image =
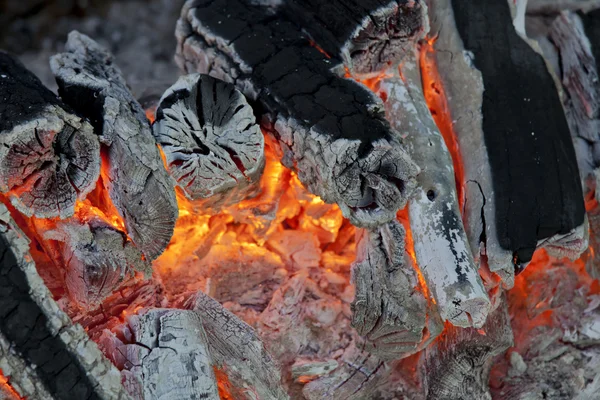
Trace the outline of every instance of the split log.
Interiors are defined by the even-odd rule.
[[[416,259],[429,288],[435,299],[441,318],[457,326],[466,327],[470,326],[481,327],[485,321],[490,308],[490,301],[478,273],[464,228],[457,199],[454,170],[450,153],[429,111],[422,91],[421,78],[415,54],[404,62],[400,70],[400,75],[383,80],[380,90],[386,94],[386,115],[392,126],[405,140],[409,154],[422,170],[417,179],[418,185],[408,207]]]
[[[367,350],[383,360],[399,359],[407,356],[425,347],[442,331],[443,325],[435,309],[429,309],[428,302],[424,295],[425,288],[421,287],[414,269],[409,260],[404,248],[405,238],[404,228],[396,220],[373,231],[363,229],[357,232],[358,241],[356,259],[352,267],[352,281],[355,286],[356,294],[352,306],[352,325],[367,341]]]
[[[190,199],[208,199],[206,206],[225,206],[234,204],[255,193],[265,164],[264,145],[264,137],[257,124],[252,110],[243,95],[230,84],[218,80],[206,75],[192,74],[182,77],[164,93],[160,101],[156,114],[156,120],[153,126],[154,136],[164,152],[169,172]]]
[[[134,400],[155,399],[196,399],[219,400],[216,381],[208,348],[206,335],[200,317],[192,311],[171,309],[149,309],[128,317],[127,326],[122,329],[126,332],[125,344],[114,336],[111,355],[116,366],[121,369],[124,385]],[[102,341],[106,343],[110,340],[105,336]]]
[[[471,399],[491,399],[488,382],[493,359],[510,347],[513,343],[513,337],[506,303],[504,300],[489,316],[486,322],[481,329],[448,327],[435,343],[426,349],[422,366],[422,374],[427,393],[427,399],[446,399],[450,400]]]
[[[324,2],[317,0],[294,0],[284,2],[281,7],[290,19],[301,26],[327,55],[340,58],[342,63],[353,73],[364,74],[381,72],[401,61],[405,54],[412,52],[418,41],[425,35],[428,24],[423,0],[412,1],[404,0],[370,0],[364,1],[352,0],[348,1],[338,0]]]
[[[33,223],[47,253],[64,275],[64,284],[70,299],[85,309],[93,309],[101,305],[106,298],[112,294],[127,277],[132,277],[135,271],[140,271],[147,275],[151,275],[151,266],[124,233],[120,231],[98,216],[92,214],[83,216],[77,213],[73,218],[54,223],[43,220],[34,220]]]
[[[234,388],[244,393],[242,398],[253,399],[252,394],[262,399],[289,399],[281,383],[281,371],[264,346],[262,341],[251,327],[221,306],[218,302],[201,292],[198,292],[184,302],[184,307],[195,311],[201,318],[207,335],[211,357],[215,366],[226,371],[229,380]]]
[[[237,0],[189,0],[184,6],[177,28],[178,47],[176,59],[185,72],[200,72],[233,83],[251,100],[256,100],[262,109],[262,114],[271,122],[284,154],[282,161],[286,166],[296,170],[301,181],[310,191],[329,203],[337,202],[344,215],[357,226],[373,226],[393,220],[397,211],[404,206],[415,185],[414,177],[419,171],[393,135],[388,123],[380,111],[382,107],[380,100],[364,87],[353,80],[344,79],[332,70],[333,65],[317,48],[313,47],[303,33],[278,10],[274,16],[271,8]]]
[[[129,91],[119,69],[115,65],[111,54],[88,37],[75,31],[69,34],[65,52],[51,58],[51,68],[56,77],[61,97],[74,108],[89,118],[100,135],[101,142],[106,146],[107,165],[103,173],[103,181],[107,186],[111,199],[125,222],[127,233],[149,262],[160,255],[171,239],[178,211],[173,184],[164,167],[143,109]]]
[[[5,343],[9,343],[11,358],[1,358],[0,365],[10,362],[14,369],[2,369],[13,384],[23,388],[22,395],[33,398],[42,392],[35,390],[36,386],[27,380],[38,379],[52,398],[61,399],[76,398],[80,399],[97,398],[125,399],[129,398],[121,384],[119,373],[109,361],[103,357],[95,343],[91,341],[81,326],[73,324],[64,312],[58,306],[38,274],[34,263],[28,251],[29,245],[28,240],[15,224],[4,205],[0,205],[0,297],[0,333],[3,339],[2,350],[6,351]],[[22,359],[26,365],[37,366],[30,375],[27,370],[13,370],[19,365],[14,363],[15,356]]]
[[[100,146],[91,125],[73,113],[32,73],[25,68],[23,64],[5,52],[0,51],[0,161],[0,192],[7,193],[13,205],[25,215],[46,218],[56,217],[65,218],[71,216],[74,212],[75,202],[84,198],[94,188],[100,172]]]
[[[569,10],[572,11],[580,11],[587,12],[595,9],[600,8],[600,0],[528,0],[527,5],[527,13],[532,14],[557,14],[563,11]]]

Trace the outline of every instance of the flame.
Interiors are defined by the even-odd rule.
[[[6,400],[18,399],[24,399],[24,398],[20,396],[18,392],[14,389],[10,383],[8,378],[4,375],[2,369],[0,369],[0,395],[4,394],[10,396],[6,398],[8,399]]]
[[[345,73],[344,76],[346,78],[352,79],[364,85],[372,91],[382,97],[382,95],[379,91],[379,86],[381,81],[386,78],[392,77],[393,76],[385,71],[383,71],[374,76],[360,76],[352,75],[348,67],[344,66]],[[382,98],[385,102],[385,98]]]
[[[435,122],[442,136],[451,155],[453,161],[457,193],[460,209],[463,210],[464,198],[463,190],[464,172],[460,150],[453,127],[453,123],[444,89],[437,66],[434,45],[435,39],[429,38],[422,42],[420,50],[420,64],[422,79],[422,84],[426,101]]]

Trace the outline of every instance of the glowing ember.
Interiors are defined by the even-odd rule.
[[[23,399],[18,393],[10,384],[9,379],[4,375],[2,370],[0,368],[0,398],[8,400],[12,400]]]

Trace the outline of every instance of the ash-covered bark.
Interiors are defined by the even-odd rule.
[[[283,2],[280,7],[292,21],[300,25],[321,48],[330,56],[340,58],[343,63],[352,73],[377,73],[399,63],[406,54],[410,54],[416,44],[429,28],[423,0],[332,0],[328,1],[312,0],[293,0]]]
[[[536,14],[557,14],[563,11],[569,10],[572,11],[580,11],[587,12],[595,9],[600,8],[600,0],[527,0],[527,13]]]
[[[392,133],[388,123],[383,116],[381,101],[364,87],[352,80],[344,79],[331,69],[337,66],[310,44],[309,38],[280,11],[274,12],[271,8],[235,0],[187,1],[182,11],[176,34],[178,38],[177,61],[186,72],[201,72],[233,83],[247,96],[259,104],[261,113],[270,119],[284,154],[282,163],[296,170],[301,181],[308,189],[330,203],[337,202],[345,216],[358,226],[375,226],[393,219],[397,210],[404,206],[415,185],[414,177],[419,171]]]
[[[94,188],[100,172],[100,146],[91,125],[73,113],[20,62],[7,53],[0,51],[0,192],[7,193],[13,205],[25,215],[46,218],[56,217],[65,218],[71,216],[74,212],[75,202],[84,198]]]
[[[95,343],[91,341],[81,326],[72,324],[71,320],[60,309],[38,274],[30,254],[28,240],[18,228],[3,205],[0,205],[0,332],[4,341],[10,344],[12,355],[22,358],[27,365],[36,366],[35,373],[47,392],[55,399],[129,399],[121,384],[118,371],[102,356]],[[10,374],[13,383],[23,388],[27,387],[27,380],[33,376],[16,370],[14,374],[7,370],[3,370],[6,375]],[[23,395],[35,395],[41,392],[34,391]]]
[[[253,111],[242,94],[233,85],[218,80],[207,75],[191,74],[182,77],[164,93],[157,109],[153,132],[165,155],[169,172],[190,199],[207,199],[210,205],[228,205],[236,203],[248,196],[256,189],[265,164],[264,149],[264,137],[256,121]]]
[[[130,92],[110,53],[88,37],[75,31],[70,33],[64,52],[51,58],[51,68],[56,77],[61,97],[74,108],[89,118],[95,127],[106,150],[106,183],[112,200],[125,222],[128,234],[148,260],[152,260],[162,253],[171,238],[178,211],[173,184],[164,167],[143,109]]]

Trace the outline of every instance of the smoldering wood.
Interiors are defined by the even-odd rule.
[[[583,223],[584,217],[583,195],[578,173],[576,157],[561,103],[543,59],[519,35],[515,29],[506,29],[513,24],[508,1],[498,0],[491,2],[471,2],[453,3],[456,26],[467,50],[472,52],[472,65],[481,71],[485,88],[482,104],[482,125],[493,177],[494,194],[496,199],[496,227],[501,246],[514,253],[517,264],[530,261],[538,241],[559,234],[566,234]]]
[[[336,57],[353,73],[364,74],[381,72],[393,65],[397,65],[407,53],[410,53],[418,41],[423,37],[428,26],[424,1],[388,0],[347,1],[337,0],[325,2],[314,0],[293,0],[284,2],[280,7],[292,21],[300,25],[309,35],[329,56]]]
[[[251,393],[256,393],[259,398],[272,399],[285,399],[289,398],[281,383],[281,370],[265,347],[262,340],[251,327],[226,309],[218,302],[201,292],[198,292],[188,298],[184,303],[185,308],[195,311],[200,317],[207,335],[211,357],[214,365],[225,371],[232,386],[245,394],[246,398],[252,399]]]
[[[80,325],[74,325],[65,313],[60,309],[37,272],[35,264],[29,252],[29,243],[22,231],[18,228],[4,205],[0,205],[0,284],[0,333],[5,341],[9,343],[11,354],[22,359],[26,365],[35,365],[37,377],[48,393],[55,398],[104,398],[125,399],[129,398],[120,382],[119,373],[101,353]],[[27,381],[34,377],[22,371],[15,371],[9,377],[14,384],[24,388],[31,388]],[[26,396],[37,394],[32,383],[34,392],[22,394]],[[5,374],[11,374],[7,370],[3,370]]]
[[[244,97],[233,85],[218,80],[207,75],[191,74],[182,77],[164,93],[160,101],[156,114],[156,120],[153,126],[154,135],[165,155],[169,173],[190,199],[207,199],[207,206],[225,206],[234,204],[255,193],[265,164],[264,147],[264,138],[250,106]]]
[[[104,300],[114,292],[124,280],[132,277],[137,270],[149,276],[151,272],[151,264],[143,259],[142,253],[133,244],[127,235],[97,216],[81,216],[77,214],[74,217],[55,223],[38,220],[33,221],[37,234],[42,238],[42,245],[57,267],[63,271],[65,288],[70,298],[80,306],[86,309],[93,309],[103,304]]]
[[[397,210],[404,206],[415,184],[414,177],[419,171],[392,134],[391,130],[381,111],[381,101],[363,86],[352,80],[342,78],[331,69],[342,65],[335,65],[313,46],[305,35],[278,10],[274,15],[270,7],[247,3],[237,0],[186,1],[177,28],[178,46],[176,60],[185,72],[201,72],[232,83],[250,99],[260,105],[260,112],[274,128],[274,133],[283,150],[283,164],[296,170],[301,181],[310,191],[329,203],[338,203],[344,215],[358,226],[375,226],[393,219]]]
[[[0,192],[8,194],[12,204],[23,214],[40,218],[49,218],[53,217],[66,218],[74,213],[75,202],[84,198],[94,188],[100,172],[100,146],[91,125],[73,113],[20,62],[7,53],[0,50],[0,144]]]
[[[500,305],[490,314],[482,329],[447,327],[444,334],[439,337],[432,346],[426,348],[422,365],[422,374],[427,393],[427,399],[491,399],[488,382],[493,359],[513,345],[513,336],[505,298]]]
[[[579,11],[588,12],[597,8],[600,8],[600,0],[528,0],[527,5],[527,13],[534,14],[557,14],[563,11],[569,10],[572,11]]]
[[[91,120],[105,148],[107,162],[104,181],[114,204],[124,220],[128,234],[149,262],[159,256],[170,241],[178,214],[178,210],[173,184],[165,169],[143,109],[130,92],[110,53],[88,37],[75,31],[70,33],[64,52],[51,58],[51,68],[57,80],[61,97],[73,107]]]
[[[367,350],[383,360],[398,359],[409,355],[419,350],[436,337],[442,331],[442,323],[430,327],[428,322],[435,321],[435,310],[428,315],[428,303],[423,293],[425,289],[420,286],[416,272],[407,257],[404,246],[405,240],[404,228],[398,221],[392,221],[374,230],[363,229],[357,232],[357,255],[352,267],[352,280],[356,291],[355,298],[351,305],[352,309],[352,325],[367,341]]]
[[[382,81],[380,90],[386,94],[386,116],[395,130],[404,137],[408,152],[423,171],[417,176],[418,186],[409,202],[408,207],[416,259],[429,288],[435,299],[441,318],[457,326],[467,327],[471,326],[480,327],[485,321],[490,308],[490,302],[474,261],[460,213],[456,191],[455,176],[451,157],[443,138],[432,117],[423,94],[419,67],[414,51],[412,57],[407,57],[400,69],[400,75],[393,76]]]
[[[128,317],[126,330],[128,328],[126,342],[119,345],[118,338],[115,342],[114,354],[118,354],[115,364],[120,365],[124,386],[135,400],[153,399],[188,399],[195,398],[211,400],[218,400],[219,396],[206,336],[199,316],[194,311],[156,308],[144,310]],[[132,342],[127,344],[127,338]]]

